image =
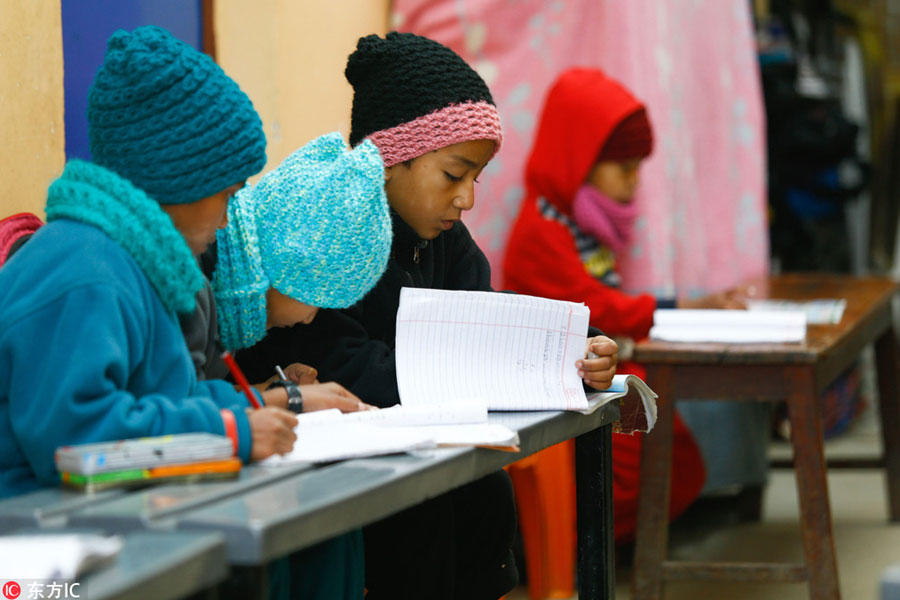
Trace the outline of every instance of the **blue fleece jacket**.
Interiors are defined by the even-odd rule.
[[[245,398],[224,381],[198,381],[174,311],[168,310],[134,258],[100,229],[81,222],[61,218],[41,228],[27,244],[0,269],[0,499],[60,482],[53,454],[57,446],[185,432],[225,433],[219,409],[232,409],[238,426],[240,458],[249,460],[251,441]]]

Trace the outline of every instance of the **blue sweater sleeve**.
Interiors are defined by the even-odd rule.
[[[243,410],[249,407],[249,403],[243,393],[235,389],[234,385],[224,380],[203,380],[198,382],[198,389],[202,390],[204,395],[209,397],[221,408],[226,408],[234,410]],[[257,399],[261,401],[261,396],[256,392]]]
[[[68,291],[20,316],[0,336],[0,360],[9,361],[9,409],[13,434],[39,480],[44,484],[56,483],[59,477],[54,464],[54,451],[60,445],[189,432],[225,433],[219,404],[202,389],[186,379],[172,386],[163,366],[179,359],[171,354],[185,349],[172,344],[148,349],[147,314],[109,287],[98,285],[85,285]],[[163,391],[147,389],[135,394],[133,381],[158,382]],[[236,421],[249,440],[249,427],[244,409],[235,409]],[[249,458],[250,443],[244,443],[242,458]],[[154,323],[158,328],[170,324]]]

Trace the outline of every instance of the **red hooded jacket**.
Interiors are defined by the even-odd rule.
[[[503,286],[520,293],[585,303],[591,310],[590,324],[613,336],[625,336],[640,339],[648,335],[657,301],[653,296],[626,294],[595,279],[584,267],[571,232],[563,223],[541,215],[536,200],[541,196],[570,218],[575,194],[584,182],[609,136],[621,121],[643,106],[628,91],[596,69],[573,68],[563,73],[548,93],[536,138],[526,169],[527,195],[509,240],[503,270]],[[616,542],[627,540],[634,534],[637,512],[642,434],[613,436],[613,487]],[[690,432],[676,414],[674,424],[670,517],[680,514],[699,495],[706,477],[702,456]],[[570,448],[555,447],[534,455],[532,468],[550,470],[561,481],[574,482],[573,465],[565,457]],[[644,370],[637,364],[620,362],[618,370],[644,376]],[[528,506],[520,503],[523,525],[528,519]],[[554,523],[546,526],[574,528],[574,522]],[[510,472],[516,485],[521,483],[514,467]],[[574,493],[567,501],[574,504]]]
[[[533,148],[526,167],[527,194],[509,239],[503,266],[503,287],[526,294],[585,303],[591,310],[590,324],[613,336],[625,336],[637,339],[647,337],[657,300],[651,295],[630,295],[603,284],[587,272],[578,253],[573,235],[563,223],[542,216],[537,207],[537,198],[543,197],[563,214],[571,217],[573,198],[584,182],[609,136],[620,122],[643,106],[625,88],[596,69],[576,68],[567,71],[557,80],[546,98]]]

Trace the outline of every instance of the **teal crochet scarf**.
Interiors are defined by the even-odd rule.
[[[145,274],[168,310],[180,313],[189,313],[194,310],[196,293],[204,286],[204,277],[185,240],[166,213],[146,193],[112,171],[88,162],[73,160],[68,162],[61,177],[54,181],[49,188],[46,208],[47,222],[59,219],[70,219],[97,227],[127,251]]]

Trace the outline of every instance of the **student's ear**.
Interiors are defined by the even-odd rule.
[[[385,183],[387,183],[391,180],[393,173],[393,169],[394,169],[396,165],[388,167],[384,168],[384,173]]]

